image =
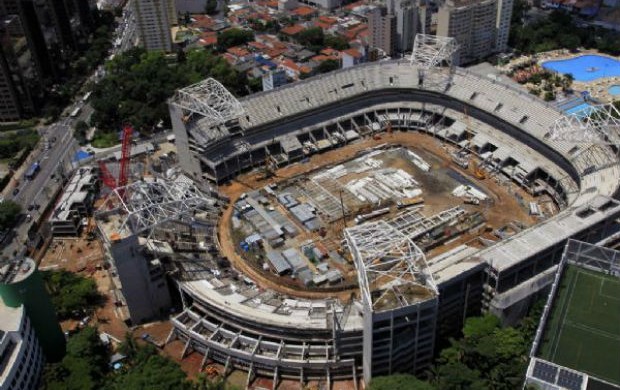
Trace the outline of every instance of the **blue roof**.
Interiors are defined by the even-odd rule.
[[[90,157],[90,154],[82,150],[79,150],[75,155],[75,161],[79,161],[87,158]]]

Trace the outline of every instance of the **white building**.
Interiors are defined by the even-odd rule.
[[[510,29],[510,25],[512,16],[512,12],[514,0],[498,0],[497,20],[496,27],[497,28],[496,45],[495,50],[499,53],[506,52],[508,46],[508,42]]]
[[[14,308],[7,307],[0,299],[0,390],[37,389],[44,362],[43,355],[36,336],[28,318],[25,314],[24,307]]]
[[[172,0],[132,0],[131,5],[136,24],[136,31],[139,38],[139,44],[149,50],[161,50],[169,52],[172,51],[171,25],[176,22],[176,16],[175,5]]]
[[[279,87],[287,83],[287,79],[286,72],[281,69],[270,71],[262,76],[262,81],[263,91],[271,90]]]

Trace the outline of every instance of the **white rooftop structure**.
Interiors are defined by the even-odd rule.
[[[436,286],[427,268],[424,254],[411,239],[383,220],[363,224],[345,229],[344,233],[349,249],[353,256],[358,273],[358,280],[364,303],[373,311],[380,311],[397,307],[410,305],[418,301],[426,299],[437,294]],[[375,291],[382,291],[378,296]]]
[[[200,82],[178,90],[172,99],[172,103],[185,110],[206,117],[212,125],[225,122],[243,115],[243,107],[231,93],[216,80],[212,78],[209,78]]]
[[[550,138],[557,141],[564,141],[580,143],[620,145],[620,111],[611,103],[598,105],[589,105],[576,112],[562,116],[556,120],[551,130]]]
[[[192,184],[184,181],[156,180],[150,181],[142,180],[114,189],[108,196],[96,214],[100,228],[107,240],[113,240],[148,231],[163,223],[170,221],[184,221],[191,222],[195,212],[211,213],[216,218],[219,212],[215,205],[216,200],[205,194]]]
[[[451,66],[455,55],[458,50],[458,45],[455,38],[426,34],[416,34],[413,47],[411,58],[410,57],[411,64],[416,66],[420,69],[430,69],[440,67],[445,64]]]

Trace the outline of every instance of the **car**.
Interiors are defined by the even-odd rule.
[[[41,206],[38,204],[34,204],[34,208],[35,210],[39,210]]]
[[[16,187],[13,191],[12,193],[14,197],[15,196],[19,193],[19,188]]]
[[[34,205],[32,204],[30,204],[27,208],[28,211],[32,211],[34,209]]]
[[[51,138],[51,142],[56,142],[57,138],[55,136]]]

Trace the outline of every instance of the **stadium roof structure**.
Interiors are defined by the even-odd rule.
[[[344,234],[357,269],[358,279],[365,307],[371,311],[382,311],[410,305],[437,295],[437,289],[432,276],[428,271],[424,254],[418,246],[408,237],[384,221],[375,221],[344,229]]]
[[[429,69],[441,67],[446,63],[450,68],[453,64],[454,56],[459,48],[455,39],[451,37],[447,37],[424,34],[416,34],[414,41],[413,49],[410,61],[411,65],[415,65],[420,69]]]
[[[213,215],[214,219],[218,217],[218,211],[215,199],[203,193],[192,183],[185,181],[158,180],[154,181],[137,181],[122,187],[118,187],[111,192],[96,213],[97,220],[100,227],[105,225],[114,217],[113,226],[100,229],[105,233],[106,239],[113,241],[124,237],[149,231],[163,223],[171,221],[177,221],[190,223],[196,212],[204,212]]]
[[[211,125],[216,125],[240,117],[244,112],[243,106],[223,85],[213,78],[207,78],[205,80],[178,90],[172,98],[171,103],[187,111],[198,114],[208,119]]]
[[[611,103],[607,104],[585,106],[582,109],[568,115],[565,115],[557,119],[551,129],[549,136],[551,140],[578,143],[600,144],[607,145],[620,144],[620,111]]]

